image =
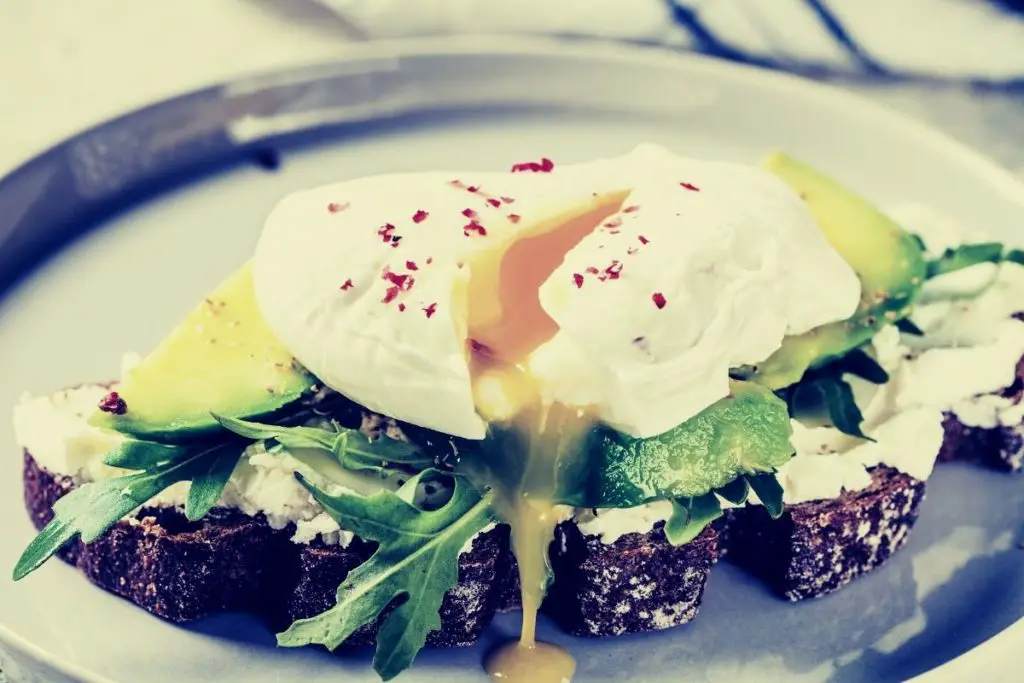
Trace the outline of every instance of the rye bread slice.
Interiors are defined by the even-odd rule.
[[[846,492],[839,498],[787,506],[781,518],[773,521],[761,506],[749,506],[728,510],[727,558],[764,580],[776,592],[792,601],[821,596],[834,591],[882,564],[905,543],[918,515],[919,507],[925,493],[925,483],[891,468],[880,466],[871,471],[872,485],[860,491]]]
[[[237,511],[216,509],[200,522],[189,522],[179,510],[167,508],[144,508],[133,517],[116,524],[105,536],[88,545],[76,540],[60,553],[60,558],[78,568],[95,585],[124,598],[170,622],[184,623],[225,611],[249,612],[267,618],[275,628],[282,628],[295,619],[316,615],[334,604],[335,591],[347,573],[372,554],[373,546],[357,539],[346,548],[321,544],[299,545],[291,542],[292,529],[273,530],[263,517],[250,517]],[[494,613],[499,571],[506,559],[501,533],[492,531],[476,538],[470,551],[460,557],[460,584],[447,595],[441,609],[442,629],[430,635],[429,643],[435,646],[465,646],[473,644]],[[23,474],[25,504],[36,528],[41,529],[53,518],[52,505],[75,487],[70,477],[49,473],[25,452]],[[376,626],[361,629],[347,644],[353,646],[372,642]]]
[[[560,525],[556,531],[553,558],[555,579],[543,608],[565,631],[577,636],[606,636],[662,630],[687,623],[696,616],[717,550],[718,534],[710,525],[693,542],[676,548],[666,539],[661,521],[648,533],[629,533],[609,545],[596,536],[584,535],[578,526],[570,522]]]

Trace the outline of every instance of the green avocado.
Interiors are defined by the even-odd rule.
[[[130,371],[116,391],[121,400],[107,399],[90,419],[90,424],[142,438],[171,443],[190,440],[222,428],[210,413],[236,418],[255,417],[271,413],[293,402],[310,389],[315,379],[298,365],[285,346],[277,339],[261,316],[254,297],[251,263],[247,263],[220,285],[138,366]]]
[[[838,357],[870,340],[880,328],[907,316],[926,276],[926,260],[920,244],[914,237],[867,201],[811,167],[782,153],[777,153],[765,160],[764,167],[784,181],[804,199],[829,242],[849,264],[860,278],[862,285],[861,302],[856,312],[850,319],[824,325],[801,335],[786,338],[780,348],[755,370],[754,379],[769,388],[778,389],[798,382],[806,371]]]

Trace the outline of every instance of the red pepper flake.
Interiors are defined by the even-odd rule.
[[[430,304],[422,310],[425,312],[426,318],[430,318],[436,313],[437,307],[437,302]]]
[[[540,162],[525,162],[514,164],[511,169],[511,172],[541,172],[546,173],[551,172],[554,168],[554,164],[549,158],[542,158]]]
[[[611,229],[620,227],[623,221],[621,217],[617,217],[603,224],[603,227]]]
[[[116,391],[112,391],[103,398],[98,404],[99,410],[117,415],[124,415],[127,411],[127,403]]]
[[[680,186],[690,191],[700,192],[700,188],[688,182],[680,182]]]
[[[399,302],[398,307],[399,312],[403,312],[406,310],[406,306],[404,303],[400,303]]]
[[[407,270],[414,271],[418,270],[418,268],[417,264],[413,261],[409,260],[407,260],[405,264]],[[429,258],[428,261],[429,263]]]
[[[631,205],[626,207],[621,211],[624,213],[632,213],[637,211],[641,208],[640,207],[639,205]]]
[[[483,226],[475,220],[472,220],[463,227],[464,235],[468,237],[474,234],[481,236],[486,236],[487,232],[484,226]]]
[[[659,292],[654,292],[651,297],[653,302],[658,309],[663,309],[667,303],[665,298],[663,294]]]
[[[599,279],[602,281],[609,280],[615,280],[619,279],[622,269],[622,263],[617,260],[613,260],[611,264],[607,267]]]
[[[649,240],[645,236],[641,235],[639,237],[638,235],[638,239],[642,244],[646,245],[649,244]]]
[[[353,282],[350,278],[345,281],[341,287],[340,286],[341,291],[347,291],[355,286]]]
[[[430,215],[427,211],[420,209],[413,215],[412,219],[416,224],[423,222]]]
[[[509,221],[513,223],[517,223],[521,220],[521,216],[517,214],[513,213],[508,215],[508,217]]]
[[[327,207],[328,211],[333,214],[338,213],[347,209],[351,205],[347,202],[343,203],[330,202]]]
[[[488,204],[496,208],[498,208],[502,205],[499,199],[491,197],[486,200]]]
[[[378,228],[377,233],[385,243],[393,242],[395,238],[394,234],[395,226],[389,223],[387,223]]]
[[[402,290],[408,290],[412,288],[415,280],[410,276],[406,274],[399,274],[389,271],[385,271],[381,277]]]
[[[397,298],[400,292],[400,287],[396,286],[392,286],[386,290],[385,295],[381,301],[385,304],[391,303],[393,301]]]
[[[473,219],[477,218],[478,214],[473,208],[467,208],[462,211],[462,215],[468,218]]]
[[[573,275],[573,279],[577,287],[578,288],[582,288],[584,281],[584,276],[578,272]]]
[[[500,199],[503,203],[509,204],[513,203],[515,200],[514,198],[505,196],[501,196]]]
[[[425,262],[428,265],[432,264],[433,260],[433,258],[432,257],[428,257]]]

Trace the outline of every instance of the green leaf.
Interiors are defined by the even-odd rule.
[[[778,519],[783,513],[783,490],[774,473],[746,476],[746,481],[772,519]]]
[[[455,477],[451,499],[437,510],[422,510],[403,499],[403,493],[385,491],[366,497],[348,494],[331,496],[299,478],[313,496],[342,527],[379,544],[373,556],[348,575],[337,591],[337,604],[320,615],[298,621],[278,637],[279,645],[289,647],[319,644],[333,650],[343,643],[356,629],[377,619],[390,605],[399,604],[385,616],[378,633],[374,668],[383,679],[388,680],[407,668],[424,644],[429,633],[442,627],[439,612],[444,595],[458,584],[458,560],[461,549],[476,533],[495,520],[490,504],[490,494],[483,497],[461,477]],[[402,488],[418,486],[420,477],[416,477]]]
[[[24,551],[14,570],[14,580],[19,580],[40,566],[67,543],[79,536],[85,544],[96,540],[127,515],[150,500],[175,483],[190,480],[211,470],[211,458],[221,457],[228,444],[219,442],[213,446],[207,444],[194,447],[187,453],[169,461],[161,460],[149,469],[124,476],[81,485],[59,500],[53,506],[54,518],[36,537]],[[122,462],[141,462],[145,448],[134,446],[134,460],[125,455]],[[237,461],[245,446],[236,440],[231,440]],[[164,452],[154,448],[151,453]]]
[[[918,327],[910,318],[904,318],[895,322],[895,327],[902,333],[915,336],[924,336],[925,332]]]
[[[273,440],[288,448],[314,448],[332,453],[344,468],[356,471],[386,472],[390,465],[399,465],[419,470],[434,466],[433,458],[425,454],[414,444],[383,437],[372,441],[358,430],[340,428],[336,425],[331,429],[303,426],[286,426],[268,425],[215,415],[218,422],[230,431],[253,440]]]
[[[1003,260],[1003,243],[989,242],[962,245],[956,248],[946,249],[942,256],[928,263],[927,275],[928,279],[954,272],[984,262],[997,263]]]
[[[197,521],[205,517],[219,500],[240,458],[240,454],[244,452],[236,441],[232,441],[209,452],[204,463],[192,479],[186,500],[185,511],[186,518],[190,521]]]
[[[861,429],[863,418],[859,408],[856,403],[850,385],[839,376],[823,375],[803,379],[789,394],[790,414],[795,415],[817,415],[824,409],[832,424],[840,431],[849,435],[871,440]]]
[[[656,499],[698,497],[729,484],[739,475],[773,471],[792,457],[794,450],[790,442],[791,428],[786,404],[768,389],[752,382],[731,382],[731,396],[714,403],[696,416],[663,434],[645,439],[636,439],[606,427],[598,427],[588,438],[572,472],[566,472],[555,501],[581,507],[631,507]]]
[[[665,534],[670,543],[675,546],[681,546],[694,540],[704,529],[709,524],[720,517],[722,513],[720,502],[714,493],[709,493],[702,496],[691,498],[673,500],[673,514],[667,521],[665,527]]]
[[[855,375],[875,384],[883,384],[889,382],[889,375],[879,363],[862,349],[853,349],[836,362],[836,373],[847,373]]]
[[[188,447],[170,445],[127,438],[106,454],[104,461],[105,465],[131,470],[144,470],[164,466],[179,459],[190,451]]]
[[[1010,262],[1022,265],[1024,265],[1024,250],[1018,249],[1011,249],[1004,254],[1004,260]]]
[[[919,249],[923,252],[927,252],[927,247],[925,242],[921,236],[912,233],[908,236],[915,242]]]
[[[748,498],[750,489],[746,479],[742,477],[738,478],[726,485],[715,490],[715,492],[721,497],[734,505],[743,505]]]

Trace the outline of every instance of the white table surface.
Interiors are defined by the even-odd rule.
[[[351,50],[354,32],[341,21],[307,0],[87,0],[3,0],[0,4],[0,176],[48,146],[81,129],[140,105],[250,72],[341,57]],[[1024,93],[973,93],[951,86],[845,84],[850,88],[928,121],[1024,175]],[[0,683],[8,682],[0,671]]]

